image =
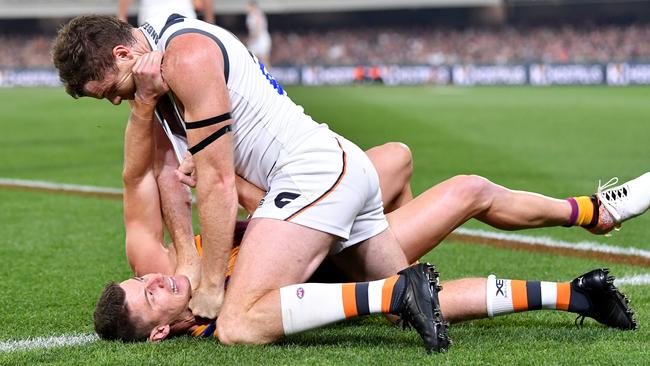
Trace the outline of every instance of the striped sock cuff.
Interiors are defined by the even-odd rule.
[[[487,313],[490,318],[503,314],[508,314],[514,312],[512,300],[510,296],[510,280],[497,279],[495,275],[490,275],[487,280],[486,297]]]
[[[539,281],[528,281],[518,280],[498,279],[493,275],[489,275],[487,282],[486,301],[488,316],[491,317],[499,315],[532,310],[550,309],[555,310],[569,310],[569,306],[572,296],[571,288],[568,282],[562,283]]]
[[[574,226],[578,218],[578,210],[579,212],[578,204],[574,198],[567,198],[566,200],[571,206],[571,214],[567,223],[563,226],[568,227]]]
[[[405,287],[405,281],[403,276],[397,275],[385,279],[370,282],[354,283],[348,283],[342,284],[342,299],[344,312],[346,319],[376,313],[394,313],[403,295]]]

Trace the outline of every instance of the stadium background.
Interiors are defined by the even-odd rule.
[[[260,6],[268,12],[273,41],[272,65],[275,78],[285,85],[339,85],[362,81],[380,81],[387,84],[524,85],[607,84],[611,85],[650,84],[650,3],[646,1],[528,0],[481,0],[385,1],[355,0],[351,1],[261,1]],[[87,12],[109,14],[115,13],[115,1],[99,0],[71,1],[27,1],[5,0],[0,3],[0,40],[3,45],[0,55],[0,85],[56,85],[57,79],[50,65],[48,47],[58,25],[67,17]],[[244,11],[245,1],[216,1],[217,22],[245,38]]]
[[[631,222],[610,238],[593,237],[580,230],[529,230],[524,237],[500,237],[501,243],[537,240],[545,245],[588,248],[572,256],[468,245],[496,232],[474,221],[424,259],[439,264],[445,279],[494,273],[505,278],[567,280],[594,267],[607,266],[626,281],[622,288],[632,296],[642,329],[636,332],[616,332],[588,321],[583,329],[574,328],[572,315],[540,312],[452,326],[454,345],[448,354],[432,359],[423,354],[415,334],[394,329],[375,317],[313,331],[266,347],[223,347],[209,340],[176,339],[159,345],[126,345],[96,341],[92,336],[91,313],[98,293],[107,280],[130,276],[124,256],[121,202],[100,197],[55,194],[12,187],[5,182],[45,182],[74,189],[108,187],[111,197],[121,188],[122,136],[129,108],[92,100],[73,100],[63,93],[49,59],[49,45],[58,27],[74,15],[89,13],[114,14],[116,0],[0,0],[0,280],[0,364],[184,364],[188,363],[283,364],[401,364],[445,362],[463,364],[557,364],[646,363],[650,353],[648,274],[650,219],[647,215]],[[650,1],[525,0],[339,1],[258,1],[268,15],[273,40],[272,73],[307,112],[365,148],[391,140],[407,142],[415,160],[414,193],[456,174],[476,173],[513,188],[536,191],[558,197],[593,192],[598,181],[617,175],[626,181],[648,170],[650,119]],[[245,39],[244,1],[216,0],[216,21]]]

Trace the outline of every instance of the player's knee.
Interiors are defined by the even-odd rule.
[[[454,189],[454,194],[460,199],[466,202],[473,207],[480,210],[484,208],[488,208],[492,201],[497,186],[486,178],[476,175],[459,175],[452,178]]]
[[[390,156],[394,159],[399,162],[399,166],[401,167],[404,172],[408,172],[408,176],[410,176],[412,172],[412,163],[413,165],[412,154],[410,148],[406,144],[399,142],[390,142],[385,144],[389,152]]]
[[[217,330],[220,343],[228,345],[243,344],[247,344],[249,345],[270,343],[273,339],[265,336],[259,332],[259,326],[256,325],[249,321],[249,317],[244,313],[237,313],[233,314],[229,313],[225,313],[222,311],[217,322]]]
[[[218,319],[217,324],[217,332],[220,343],[227,345],[242,344],[244,338],[243,334],[243,329],[237,325],[237,317],[227,314],[222,311]]]

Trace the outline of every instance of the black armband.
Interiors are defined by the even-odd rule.
[[[207,137],[203,140],[187,150],[192,154],[194,155],[219,138],[223,135],[231,131],[231,125],[226,125],[212,134]]]
[[[228,120],[232,118],[231,114],[228,112],[221,115],[203,120],[199,121],[189,122],[185,122],[186,129],[194,129],[201,128],[209,126]]]

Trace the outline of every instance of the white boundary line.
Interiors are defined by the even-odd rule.
[[[107,197],[117,199],[121,199],[123,195],[123,190],[118,188],[93,186],[70,184],[59,183],[44,181],[19,179],[5,178],[0,178],[0,188],[20,188],[43,191],[62,193],[67,193],[81,195],[94,195]],[[195,195],[192,195],[192,203],[196,205],[196,199]]]
[[[650,273],[646,274],[642,274],[631,276],[625,277],[618,279],[615,280],[615,285],[618,286],[627,285],[631,286],[640,285],[650,285]]]
[[[576,242],[570,242],[558,240],[545,236],[533,236],[517,234],[496,232],[478,229],[457,228],[454,233],[473,237],[499,240],[509,242],[515,242],[523,244],[541,246],[552,248],[560,248],[588,252],[595,252],[631,256],[635,256],[650,259],[650,251],[631,247],[625,247],[608,245],[595,242],[586,241]]]
[[[51,348],[57,348],[61,347],[85,345],[94,342],[99,338],[94,334],[70,334],[72,335],[67,335],[44,337],[30,338],[23,340],[13,340],[0,342],[0,353],[5,353],[17,351],[28,351],[36,349]]]
[[[69,184],[64,184],[45,181],[18,179],[4,178],[0,178],[0,186],[34,189],[50,191],[59,191],[72,193],[91,194],[99,194],[113,196],[122,196],[122,189],[103,187],[81,185]]]

